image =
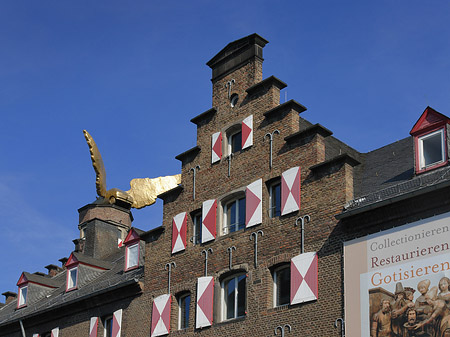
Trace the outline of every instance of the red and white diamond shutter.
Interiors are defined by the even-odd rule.
[[[211,163],[214,163],[221,160],[222,154],[222,136],[221,132],[217,132],[212,135],[212,152]]]
[[[164,335],[170,333],[170,319],[171,297],[170,293],[156,297],[153,302],[152,313],[151,333],[151,337]]]
[[[177,214],[173,219],[172,234],[172,254],[184,250],[186,247],[186,241],[187,219],[187,212]]]
[[[217,200],[213,199],[203,202],[202,209],[202,227],[201,242],[204,243],[215,239],[216,235],[216,222]]]
[[[51,337],[58,337],[59,335],[59,327],[57,327],[51,330]]]
[[[318,299],[318,258],[316,252],[310,252],[308,253],[301,254],[291,259],[291,280],[290,295],[291,293],[290,303],[294,304],[306,302]]]
[[[112,335],[112,337],[120,337],[121,335],[122,314],[122,309],[119,309],[113,313]]]
[[[253,145],[253,115],[250,115],[243,120],[242,125],[242,149],[244,149]]]
[[[281,215],[289,214],[289,213],[300,210],[300,167],[294,167],[282,173],[281,184]]]
[[[196,320],[196,327],[197,329],[209,326],[211,326],[213,321],[213,305],[214,283],[214,278],[209,276],[208,276],[198,278],[197,287],[197,297]]]
[[[98,325],[99,318],[97,317],[91,317],[90,322],[90,328],[89,337],[97,337]]]
[[[260,179],[247,186],[246,191],[246,227],[250,227],[262,223],[262,179]]]

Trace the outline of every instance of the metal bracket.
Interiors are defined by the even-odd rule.
[[[200,168],[200,166],[198,165],[194,166],[196,167],[190,168],[190,171],[193,171],[193,200],[195,200],[195,194],[196,178],[196,170],[199,170]]]
[[[250,241],[252,241],[254,236],[255,240],[254,249],[254,256],[255,256],[254,260],[255,264],[255,268],[257,268],[258,262],[257,253],[258,255],[258,234],[261,234],[262,237],[264,234],[265,233],[261,230],[257,230],[259,231],[252,232],[250,235]]]
[[[174,262],[170,262],[165,265],[165,270],[168,270],[168,294],[170,294],[171,280],[172,265],[175,269],[176,265],[176,263]]]
[[[270,157],[269,166],[270,170],[272,168],[273,154],[273,138],[274,134],[280,134],[280,131],[277,129],[275,129],[272,133],[268,133],[264,136],[263,141],[264,141],[267,136],[269,137],[270,147]]]
[[[231,91],[232,85],[236,82],[234,81],[236,80],[232,79],[225,84],[225,88],[228,88],[228,97],[229,99],[231,95]]]
[[[295,227],[296,226],[298,226],[298,222],[300,219],[301,227],[301,252],[303,255],[304,251],[304,226],[305,220],[309,223],[311,218],[310,217],[309,215],[305,215],[296,219]]]
[[[292,330],[290,325],[288,324],[284,324],[282,327],[281,325],[276,327],[274,331],[274,335],[277,335],[277,331],[280,330],[281,332],[281,337],[284,337],[285,332],[285,328],[286,328],[290,329],[288,331],[290,334],[291,330]]]
[[[227,250],[229,254],[229,269],[232,269],[232,254],[233,250],[236,250],[236,247],[234,246],[230,246],[232,247],[228,247]]]
[[[345,322],[343,318],[340,318],[336,319],[336,320],[334,324],[335,328],[338,328],[338,322],[340,322],[341,330],[341,337],[345,337]]]
[[[213,253],[213,249],[212,248],[208,248],[203,250],[202,250],[201,254],[205,254],[205,276],[207,276],[208,260],[208,253]]]

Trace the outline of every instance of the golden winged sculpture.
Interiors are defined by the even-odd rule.
[[[111,203],[109,204],[128,205],[137,209],[154,204],[158,195],[176,187],[177,185],[181,183],[181,175],[166,176],[154,178],[137,178],[130,181],[131,190],[125,191],[114,188],[107,191],[106,184],[106,173],[103,161],[99,150],[92,136],[85,130],[83,130],[84,135],[88,145],[91,156],[92,164],[96,174],[96,186],[97,194],[106,202]]]

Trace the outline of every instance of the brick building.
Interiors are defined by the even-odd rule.
[[[449,119],[430,108],[426,109],[412,129],[410,137],[368,153],[360,153],[332,136],[332,132],[319,124],[312,124],[299,116],[306,108],[294,100],[280,104],[280,92],[287,84],[273,76],[262,79],[263,49],[268,41],[254,34],[229,44],[206,64],[212,69],[212,108],[190,120],[197,125],[197,146],[175,157],[181,162],[181,185],[159,196],[164,202],[163,225],[147,232],[131,227],[132,216],[128,207],[96,203],[80,208],[80,238],[75,241],[76,247],[62,267],[49,266],[49,275],[22,274],[18,282],[18,298],[12,292],[5,293],[9,302],[0,309],[0,336],[22,336],[21,326],[29,337],[34,334],[60,336],[269,336],[273,335],[312,336],[341,336],[344,316],[348,336],[369,336],[372,325],[376,335],[380,328],[373,324],[373,317],[380,309],[380,300],[387,299],[397,306],[397,292],[392,269],[406,263],[377,253],[389,251],[391,241],[411,246],[409,230],[422,235],[434,233],[425,247],[407,249],[420,252],[410,258],[420,268],[425,256],[427,266],[438,265],[430,280],[430,288],[437,285],[435,280],[448,275],[446,264],[449,236],[446,227],[449,185],[447,144]],[[425,277],[417,276],[412,285],[403,270],[404,287],[413,286]],[[117,239],[123,240],[122,248],[117,246]]]

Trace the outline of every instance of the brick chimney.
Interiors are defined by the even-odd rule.
[[[64,270],[65,268],[65,264],[68,260],[68,258],[66,257],[64,257],[58,260],[59,261],[60,261],[63,268]]]
[[[53,264],[50,264],[44,267],[48,270],[48,276],[52,277],[56,275],[62,271],[64,269]]]
[[[5,304],[8,304],[13,301],[17,299],[17,293],[9,291],[2,293],[3,296],[5,296]]]

